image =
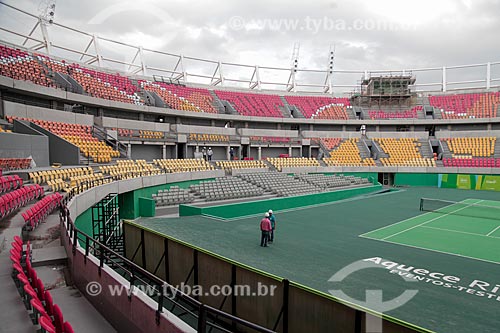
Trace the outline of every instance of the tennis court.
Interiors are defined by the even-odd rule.
[[[500,201],[473,199],[467,199],[459,202],[431,199],[421,199],[421,210],[428,212],[375,230],[361,235],[359,237],[375,239],[381,241],[415,247],[465,257],[496,263],[500,263]]]
[[[471,204],[500,207],[498,192],[414,187],[385,194],[359,197],[313,207],[281,210],[271,207],[277,215],[276,241],[268,248],[260,247],[259,216],[245,216],[228,220],[216,219],[201,215],[174,218],[160,217],[138,219],[134,222],[158,233],[162,233],[259,270],[289,279],[326,294],[333,289],[340,289],[363,305],[367,290],[383,290],[384,299],[392,299],[409,288],[418,290],[418,294],[406,304],[386,313],[396,318],[438,332],[460,333],[473,332],[498,332],[500,321],[498,314],[500,291],[494,288],[500,281],[500,228],[489,235],[500,223],[500,219],[488,218]],[[461,278],[453,288],[447,288],[434,278],[410,283],[386,269],[364,269],[351,274],[340,282],[328,281],[333,275],[352,263],[374,257],[416,269]],[[491,286],[482,294],[469,294],[470,286],[476,279],[486,282]],[[452,204],[435,201],[424,202],[424,208],[439,212],[425,212],[418,210],[421,197],[452,200]],[[472,289],[482,292],[477,286]]]

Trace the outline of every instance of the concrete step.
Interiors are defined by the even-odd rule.
[[[35,267],[50,265],[66,265],[68,257],[65,250],[63,246],[51,246],[35,249],[33,249],[32,254],[32,266]]]

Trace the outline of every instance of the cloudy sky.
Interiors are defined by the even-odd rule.
[[[500,45],[498,37],[500,30],[500,0],[426,0],[414,1],[392,0],[312,0],[308,1],[256,0],[251,1],[231,0],[172,0],[168,1],[60,0],[56,3],[55,22],[121,42],[176,54],[250,65],[290,67],[294,43],[300,43],[299,68],[327,69],[329,50],[335,44],[335,70],[365,70],[437,67],[500,61]],[[0,6],[0,26],[28,34],[35,21],[22,16],[4,6]],[[89,37],[67,32],[56,26],[50,26],[49,33],[54,44],[83,50],[89,41]],[[135,53],[132,49],[104,42],[100,45],[103,56],[131,61]],[[485,79],[485,67],[459,71],[448,71],[449,81],[461,79]],[[164,68],[174,66],[176,59],[145,52],[145,60],[149,66]],[[1,0],[36,15],[42,9],[39,0]],[[211,74],[215,66],[186,61],[186,71],[196,73]],[[289,74],[262,70],[263,81],[286,81]],[[335,84],[355,84],[361,74],[339,74],[334,79]],[[226,67],[223,75],[236,78],[252,75],[252,70]],[[417,81],[440,81],[439,71],[428,73],[417,73]],[[298,80],[319,82],[325,79],[323,75],[303,74]],[[19,38],[0,31],[0,39],[20,43]],[[500,64],[492,67],[492,77],[500,77]],[[76,57],[67,52],[55,49],[54,54],[64,57]]]

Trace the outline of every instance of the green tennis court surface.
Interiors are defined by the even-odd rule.
[[[500,263],[500,201],[473,199],[467,199],[456,203],[451,203],[427,213],[360,235],[360,237],[368,238],[435,251],[497,263]]]
[[[391,316],[440,333],[499,332],[500,320],[498,308],[500,304],[500,291],[494,288],[500,284],[499,239],[481,236],[492,231],[498,221],[484,218],[476,220],[472,217],[452,214],[441,220],[446,207],[439,213],[425,213],[419,210],[419,202],[422,197],[451,200],[461,205],[482,200],[479,204],[499,200],[499,192],[428,188],[409,188],[396,192],[348,200],[311,208],[282,211],[273,207],[264,207],[275,211],[277,220],[276,238],[274,244],[266,248],[260,247],[259,216],[241,218],[223,221],[199,215],[174,218],[159,217],[139,219],[135,222],[149,229],[159,232],[252,267],[296,282],[328,294],[330,290],[339,289],[362,304],[368,290],[382,290],[384,300],[390,300],[398,296],[407,289],[417,289],[419,294],[402,306],[387,312]],[[379,257],[406,267],[434,272],[436,276],[454,276],[460,279],[452,288],[447,288],[434,279],[409,283],[387,269],[363,269],[347,276],[340,282],[329,282],[332,276],[354,262]],[[421,242],[430,242],[411,246],[391,242],[406,236],[404,232],[398,235],[393,234],[423,223],[425,227],[413,228],[429,236],[418,236]],[[449,232],[458,243],[457,247],[438,252],[426,250],[450,241]],[[482,294],[470,294],[472,289],[480,291],[478,287],[468,288],[476,279],[490,284]],[[360,236],[375,233],[376,229],[380,238],[395,235],[386,241]],[[474,256],[483,255],[488,259],[473,259],[472,253],[456,255],[465,250],[474,252]],[[471,244],[471,238],[459,240],[464,236],[481,238]],[[498,237],[498,230],[489,236]],[[477,226],[466,221],[477,221]],[[435,227],[452,231],[430,229]],[[433,217],[439,218],[430,222]]]

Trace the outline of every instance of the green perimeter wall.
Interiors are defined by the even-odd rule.
[[[168,189],[172,186],[177,186],[181,188],[187,188],[191,185],[200,183],[200,180],[194,180],[160,185],[139,189],[134,191],[121,194],[119,196],[120,218],[125,219],[134,219],[140,216],[139,207],[139,198],[151,198],[152,194],[156,194],[159,190],[163,190]],[[208,179],[204,179],[201,181],[213,180],[213,177]]]
[[[427,173],[396,173],[394,179],[394,185],[397,186],[438,186],[438,178],[439,174]]]
[[[262,214],[270,209],[277,210],[283,210],[320,204],[346,199],[364,194],[371,193],[381,189],[383,185],[379,185],[328,192],[290,197],[275,198],[264,200],[246,202],[208,207],[195,207],[188,205],[179,205],[179,216],[206,215],[225,219],[238,218],[238,217]]]
[[[131,192],[124,193],[119,195],[120,219],[134,219],[140,216],[140,211],[139,198],[150,198],[160,190],[168,189],[172,186],[177,186],[181,188],[188,188],[190,185],[197,184],[202,180],[196,180],[192,181],[188,181],[159,185],[136,190]],[[75,223],[76,227],[89,235],[93,236],[92,223],[92,208],[90,208],[76,218]],[[208,179],[203,179],[202,181],[213,180],[213,177]]]

